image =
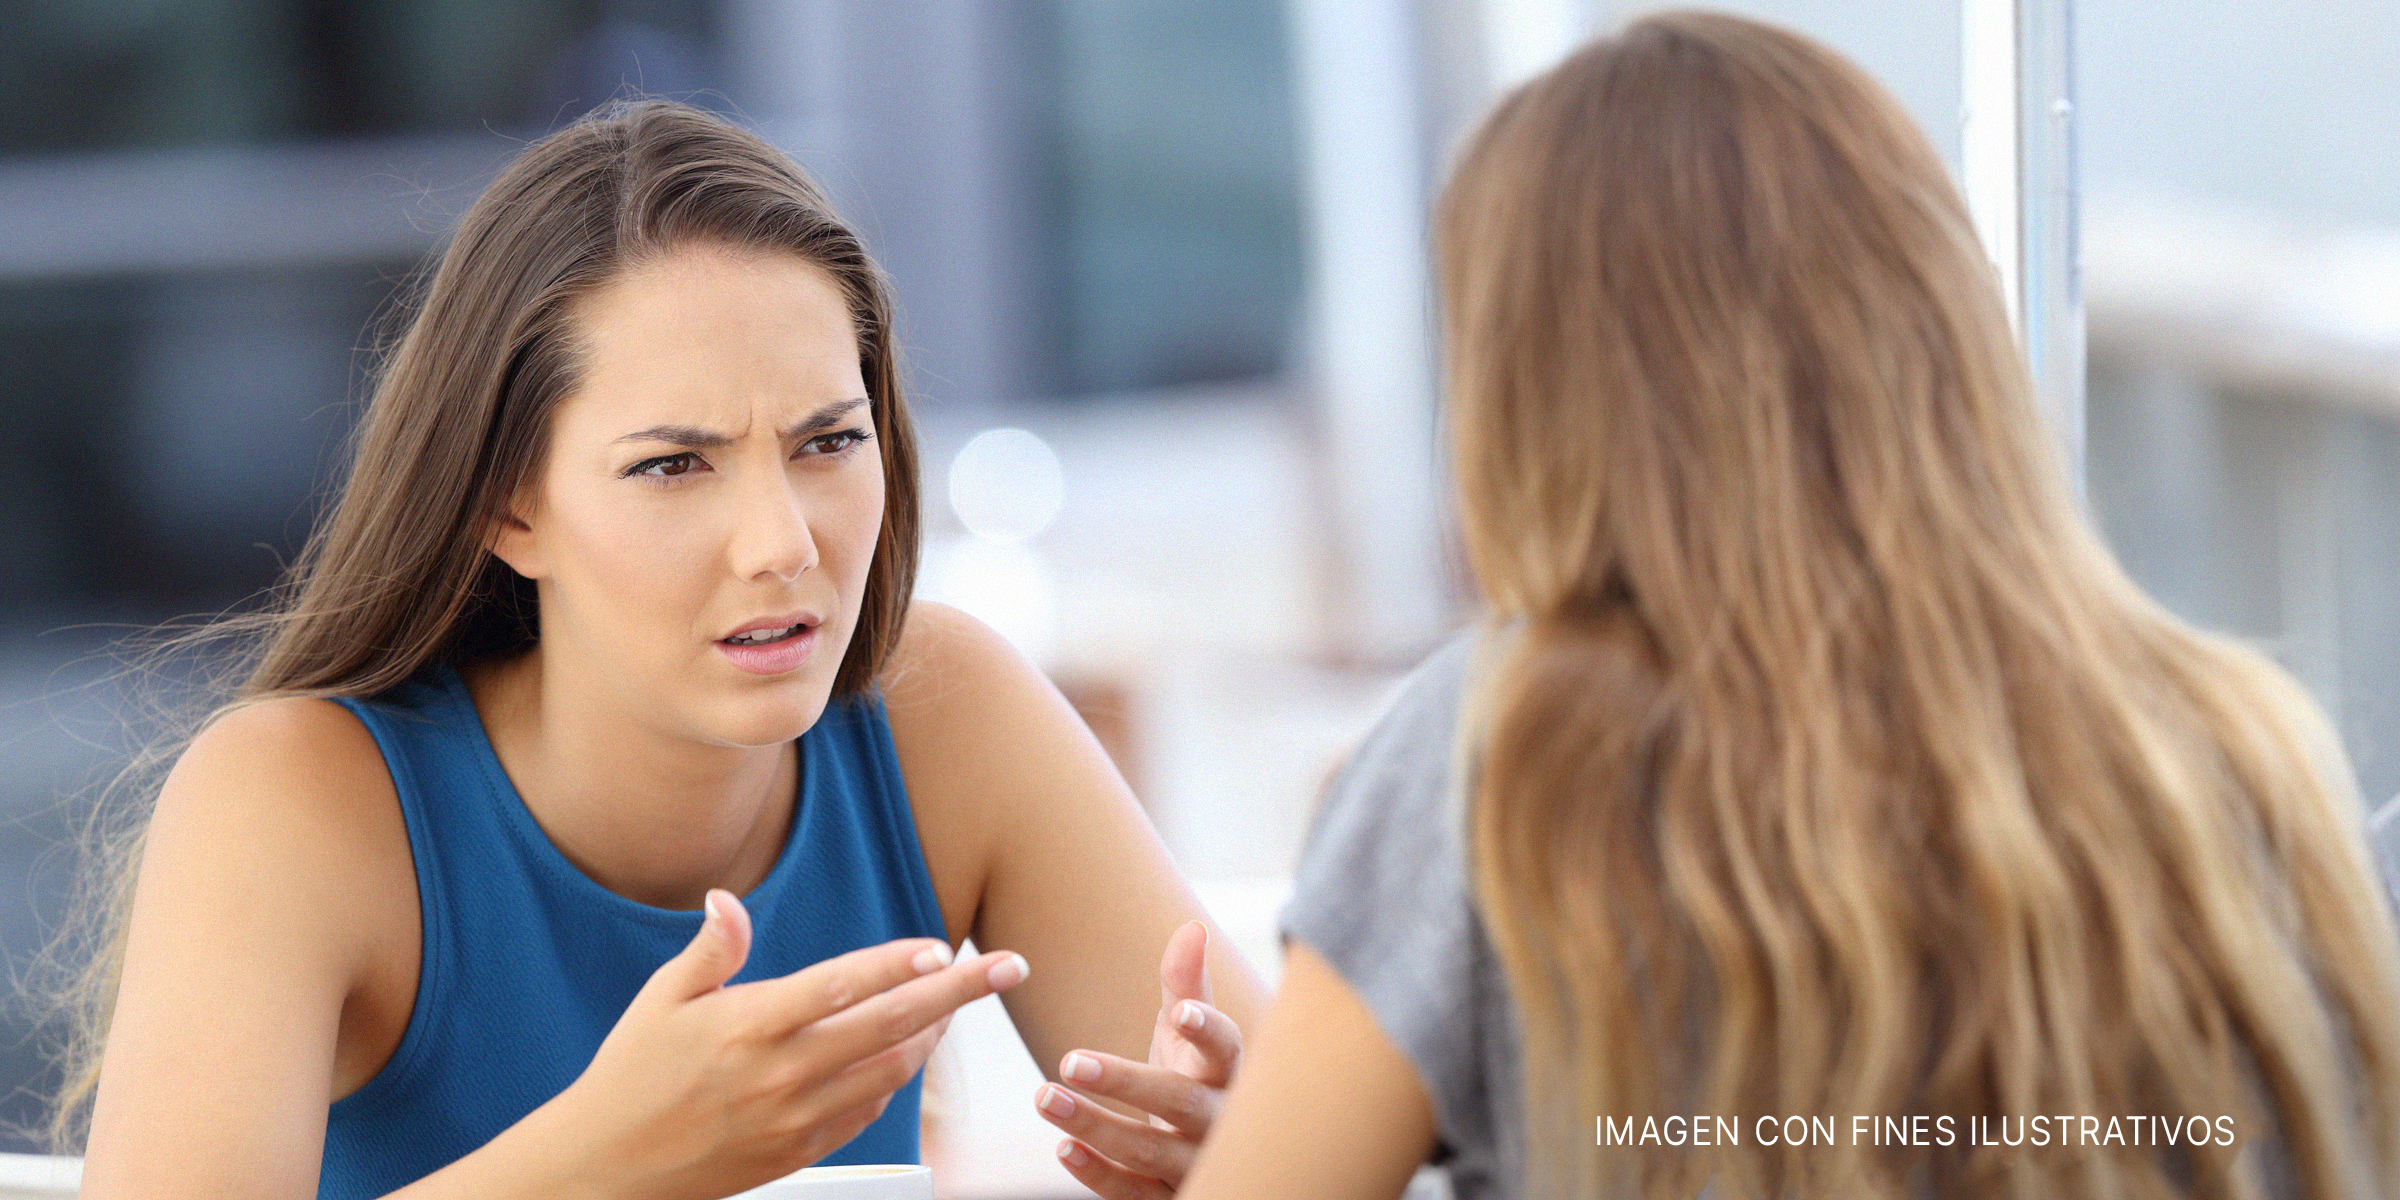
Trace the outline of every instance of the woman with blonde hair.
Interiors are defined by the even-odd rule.
[[[2077,513],[2034,406],[1993,277],[1942,163],[1893,102],[1853,66],[1805,38],[1729,16],[1681,13],[1645,18],[1509,95],[1472,140],[1440,205],[1439,246],[1461,525],[1488,612],[1481,639],[1437,654],[1335,784],[1287,915],[1288,975],[1185,1193],[1187,1199],[1390,1197],[1438,1147],[1461,1195],[2123,1197],[2387,1197],[2400,1191],[2400,966],[2341,755],[2309,701],[2260,655],[2184,626],[2130,583]]]

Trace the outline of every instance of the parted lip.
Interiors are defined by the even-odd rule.
[[[746,623],[716,639],[721,641],[759,630],[778,630],[797,625],[817,626],[823,619],[815,614],[803,611],[761,618]]]

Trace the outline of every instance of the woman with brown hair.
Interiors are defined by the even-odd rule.
[[[1942,163],[1893,102],[1853,66],[1807,39],[1730,16],[1678,13],[1643,19],[1509,95],[1472,140],[1441,203],[1439,245],[1460,514],[1488,616],[1481,639],[1437,654],[1332,789],[1287,914],[1287,979],[1184,1194],[1187,1200],[1389,1197],[1440,1147],[1460,1195],[1787,1197],[2390,1196],[2400,1192],[2400,967],[2341,754],[2307,699],[2260,655],[2186,627],[2136,590],[2080,518],[2038,418],[1993,278]]]
[[[1130,1112],[1172,1114],[1172,1127],[1082,1101],[1085,1179],[1162,1188],[1178,1179],[1232,1066],[1258,986],[1201,915],[1122,781],[1055,690],[990,632],[958,612],[910,602],[917,549],[917,466],[882,278],[811,181],[758,138],[683,104],[618,104],[528,147],[466,216],[378,381],[343,491],[268,611],[212,630],[250,648],[246,681],[176,754],[150,814],[119,837],[59,1127],[66,1138],[89,1101],[85,1197],[724,1196],[812,1163],[914,1161],[919,1068],[956,1006],[999,990],[1036,1060]],[[971,935],[987,953],[954,963],[952,948]],[[1167,1005],[1151,981],[1162,944]]]

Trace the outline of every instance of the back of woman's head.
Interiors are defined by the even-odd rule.
[[[356,459],[342,496],[298,564],[248,692],[259,696],[301,690],[373,693],[432,663],[521,650],[536,635],[532,588],[486,550],[494,521],[540,464],[551,412],[576,385],[582,349],[572,320],[579,300],[645,262],[693,243],[796,256],[826,272],[849,301],[886,479],[885,516],[857,626],[836,682],[839,694],[864,687],[896,639],[911,589],[917,550],[915,444],[901,395],[891,336],[891,307],[881,276],[818,188],[785,156],[745,130],[684,104],[648,99],[615,104],[531,145],[492,183],[465,217],[381,376],[358,436]]]
[[[2182,627],[2129,584],[2076,514],[2017,358],[1993,275],[1939,159],[1890,98],[1839,56],[1798,36],[1734,17],[1678,12],[1642,20],[1508,96],[1470,145],[1442,202],[1440,246],[1461,515],[1471,562],[1505,636],[1474,711],[1477,891],[1526,1019],[1536,1161],[1553,1183],[1633,1182],[1672,1195],[1714,1174],[1719,1194],[2241,1194],[2258,1163],[2285,1157],[2311,1195],[2381,1195],[2400,1185],[2400,1005],[2390,922],[2368,874],[2340,753],[2297,688],[2257,655]],[[1833,1117],[1838,1145],[1699,1150],[1582,1150],[1596,1117],[1673,1113]],[[2094,1146],[1967,1146],[1966,1116],[2229,1115],[2243,1140],[2273,1139],[2269,1156],[2155,1136]],[[1851,1115],[1954,1117],[1946,1148],[1851,1142]]]

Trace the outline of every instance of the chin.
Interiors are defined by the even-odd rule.
[[[832,681],[830,674],[816,679],[813,672],[802,671],[741,690],[749,694],[729,697],[713,707],[707,719],[709,739],[744,747],[764,747],[796,739],[815,725],[829,704]]]

